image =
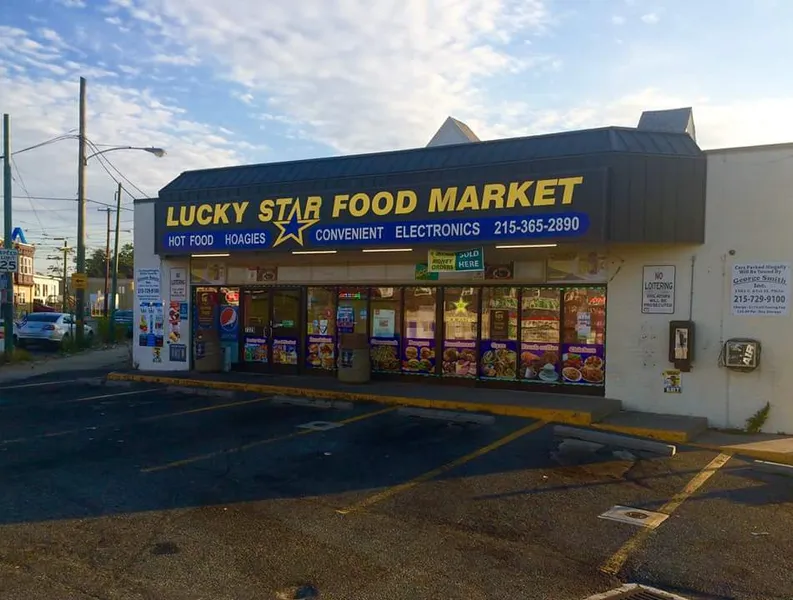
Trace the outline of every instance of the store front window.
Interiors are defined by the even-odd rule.
[[[335,349],[337,344],[336,329],[336,289],[331,287],[309,287],[307,291],[307,317],[306,366],[311,369],[331,370],[335,369]]]
[[[269,331],[269,290],[245,290],[242,295],[243,333],[243,358],[246,363],[268,364]]]
[[[601,287],[583,287],[579,288],[567,288],[564,292],[564,310],[562,330],[562,376],[565,383],[581,385],[597,385],[602,386],[605,380],[605,327],[606,289]]]
[[[402,371],[408,373],[429,375],[435,373],[436,320],[437,316],[437,288],[427,287],[407,287],[404,291],[405,332],[402,359]]]
[[[390,373],[399,372],[401,368],[400,356],[401,350],[401,322],[402,318],[401,303],[401,289],[392,287],[371,288],[370,301],[371,316],[370,335],[370,349],[373,372]]]
[[[520,378],[530,382],[555,383],[560,380],[560,368],[559,355],[561,312],[561,290],[557,288],[522,288],[521,327]]]
[[[504,380],[514,380],[517,374],[518,360],[518,303],[519,289],[515,287],[483,288],[482,311],[482,328],[480,348],[480,376],[485,379]]]
[[[472,287],[449,287],[444,289],[444,309],[443,313],[444,329],[442,372],[444,377],[476,378],[477,372],[477,338],[479,318],[479,289]]]

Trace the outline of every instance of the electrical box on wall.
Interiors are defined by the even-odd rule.
[[[673,363],[676,368],[683,372],[689,372],[694,358],[694,337],[695,327],[692,321],[689,320],[685,321],[671,321],[669,331],[669,361]]]
[[[759,341],[747,338],[734,338],[726,341],[722,351],[722,365],[730,369],[740,371],[753,371],[760,365],[761,345]]]

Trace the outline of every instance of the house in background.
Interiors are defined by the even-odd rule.
[[[35,304],[41,304],[54,307],[60,310],[62,306],[62,289],[63,283],[62,278],[38,273],[33,276],[33,291],[32,302]]]

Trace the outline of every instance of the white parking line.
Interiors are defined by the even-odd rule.
[[[80,381],[84,381],[84,379],[73,379],[71,380],[58,380],[46,382],[42,382],[29,384],[25,384],[10,386],[2,385],[2,391],[24,388],[45,386],[48,385],[57,385],[76,382]]]
[[[87,397],[56,402],[55,404],[65,404],[74,403],[118,397],[146,393],[157,390],[155,388],[150,388],[146,389],[114,393]]]

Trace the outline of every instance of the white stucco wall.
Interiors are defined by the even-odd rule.
[[[706,240],[705,246],[675,247],[612,247],[610,253],[612,278],[608,290],[606,395],[623,401],[625,408],[656,412],[706,416],[715,427],[744,427],[746,419],[770,401],[771,411],[763,431],[793,433],[793,312],[785,316],[732,316],[731,311],[731,273],[733,264],[759,262],[793,262],[793,168],[793,144],[708,152]],[[668,321],[689,318],[689,299],[696,328],[695,358],[691,372],[682,374],[682,394],[664,394],[661,371],[674,367],[668,360]],[[643,265],[676,265],[676,311],[674,315],[642,315],[641,310]],[[757,338],[762,344],[761,366],[752,373],[733,372],[717,365],[723,340],[736,337]],[[689,295],[693,268],[693,297]]]
[[[189,259],[177,260],[161,260],[154,252],[154,220],[155,214],[153,202],[137,202],[134,211],[134,239],[136,280],[138,269],[160,269],[160,300],[163,304],[165,317],[165,340],[160,352],[161,362],[155,362],[153,348],[139,345],[138,334],[138,325],[141,316],[140,303],[136,298],[134,305],[133,338],[133,364],[140,370],[160,370],[167,371],[188,370],[191,358],[191,340],[189,319],[181,323],[181,342],[187,346],[187,360],[183,362],[171,362],[169,352],[167,315],[170,301],[170,268],[175,267],[183,267],[187,268],[189,294]],[[137,295],[137,280],[135,290]],[[187,316],[191,316],[190,310]]]

